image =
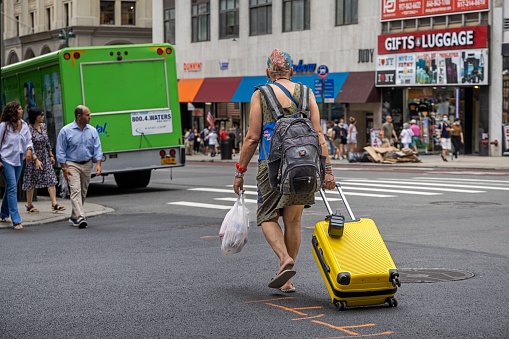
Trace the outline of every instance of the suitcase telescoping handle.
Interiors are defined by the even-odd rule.
[[[340,183],[336,183],[336,187],[347,210],[350,216],[351,220],[355,220],[355,217],[349,205],[341,188],[341,187]],[[325,204],[329,214],[330,215],[334,214],[327,199],[324,191],[322,187],[320,190],[321,197]]]

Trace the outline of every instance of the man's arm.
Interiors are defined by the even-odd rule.
[[[94,134],[94,141],[93,158],[96,162],[96,166],[95,173],[98,177],[101,173],[101,161],[103,156],[100,139],[98,134],[96,130],[94,129],[95,130]]]

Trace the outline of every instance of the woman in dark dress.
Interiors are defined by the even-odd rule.
[[[34,207],[32,203],[34,188],[47,188],[51,199],[52,207],[53,212],[63,211],[66,208],[57,204],[56,197],[56,186],[58,182],[53,167],[55,160],[49,141],[47,133],[46,124],[42,123],[44,121],[44,117],[42,109],[38,107],[29,108],[29,128],[32,138],[34,149],[31,162],[27,164],[24,175],[22,189],[27,191],[27,202],[26,209],[28,213],[38,213],[39,211]]]

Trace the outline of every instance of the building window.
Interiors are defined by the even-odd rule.
[[[239,0],[220,0],[220,8],[219,12],[220,22],[220,31],[219,33],[220,39],[227,38],[233,38],[239,36]]]
[[[47,24],[47,30],[51,30],[51,8],[46,8]]]
[[[20,34],[20,25],[19,16],[17,16],[15,17],[16,25],[16,36],[19,36]]]
[[[124,25],[135,25],[135,2],[131,2],[123,1],[121,3],[121,24]]]
[[[257,35],[272,34],[272,0],[250,0],[250,35]]]
[[[64,6],[64,11],[66,27],[69,27],[70,21],[70,15],[69,11],[70,9],[70,5],[69,3],[65,3]]]
[[[283,31],[285,32],[306,30],[310,30],[310,9],[309,0],[283,0]]]
[[[110,25],[114,25],[115,23],[115,2],[113,1],[101,1],[100,4],[100,24]]]
[[[206,41],[210,40],[210,0],[192,0],[192,42]]]
[[[357,24],[358,22],[358,0],[336,0],[336,25],[340,25]]]
[[[35,14],[36,13],[32,12],[31,11],[30,16],[31,32],[29,32],[33,34],[35,30]]]
[[[175,44],[175,10],[174,8],[172,9],[165,9],[164,14],[165,38],[166,43]]]

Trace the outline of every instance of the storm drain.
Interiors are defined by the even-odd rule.
[[[407,269],[403,268],[398,270],[400,277],[400,281],[403,283],[430,283],[463,280],[474,277],[474,274],[470,272],[458,270],[441,269],[419,268],[413,268]]]

